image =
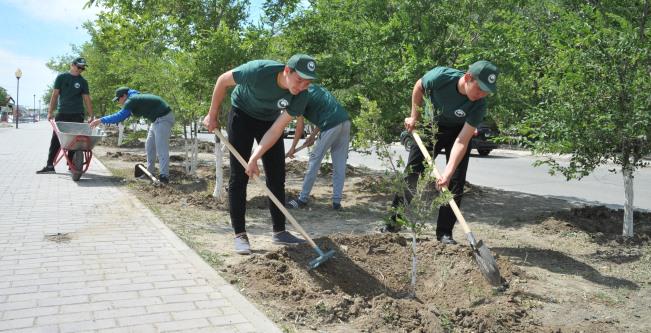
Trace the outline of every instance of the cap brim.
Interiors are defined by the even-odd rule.
[[[301,78],[309,80],[313,80],[317,78],[316,75],[310,75],[305,73],[298,70],[296,70],[296,71]]]
[[[497,88],[496,89],[496,85],[491,85],[487,84],[480,80],[477,80],[479,84],[481,90],[488,93],[495,93]]]

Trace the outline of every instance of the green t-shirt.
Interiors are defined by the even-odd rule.
[[[299,116],[303,114],[308,99],[307,91],[303,91],[296,96],[278,86],[277,81],[277,74],[283,71],[285,65],[276,61],[266,60],[254,60],[239,66],[232,70],[233,78],[237,84],[231,95],[231,101],[233,106],[241,110],[251,117],[264,121],[273,121],[279,116],[282,110],[287,110],[291,116]]]
[[[57,76],[54,83],[54,89],[58,89],[59,93],[57,110],[59,113],[70,114],[84,114],[83,100],[82,95],[89,95],[89,87],[87,82],[81,75],[75,76],[69,73],[62,73]]]
[[[421,80],[426,96],[428,96],[434,109],[432,113],[439,124],[445,126],[463,125],[464,122],[476,128],[483,120],[486,114],[486,103],[484,98],[473,102],[468,99],[467,96],[460,94],[457,89],[457,84],[459,80],[465,73],[455,69],[444,67],[435,67],[423,76]]]
[[[159,117],[163,116],[170,112],[171,110],[169,106],[161,97],[150,94],[136,94],[128,98],[123,106],[123,109],[130,110],[133,115],[145,118],[153,122]]]
[[[323,87],[315,84],[311,84],[308,89],[308,93],[309,97],[305,111],[304,117],[319,128],[322,132],[334,127],[343,122],[350,119],[348,114],[343,107],[330,92]]]

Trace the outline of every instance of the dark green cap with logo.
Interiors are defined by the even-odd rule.
[[[85,58],[81,57],[77,57],[79,58],[74,59],[72,63],[72,64],[81,68],[84,69],[87,65]]]
[[[124,86],[123,87],[119,87],[115,92],[115,96],[112,100],[113,102],[117,101],[120,97],[126,94],[128,94],[129,88]]]
[[[309,80],[313,80],[317,78],[316,69],[316,63],[315,59],[308,55],[304,54],[295,54],[287,61],[287,66],[293,69],[298,73],[301,78]]]
[[[497,79],[499,75],[499,70],[495,65],[488,61],[484,60],[481,60],[474,63],[470,66],[469,71],[476,80],[478,80],[479,85],[482,91],[491,93],[495,93],[497,89]]]

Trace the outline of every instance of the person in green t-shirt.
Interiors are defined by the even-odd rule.
[[[159,180],[163,183],[169,183],[170,179],[169,168],[169,142],[171,135],[171,131],[175,121],[175,116],[167,102],[160,97],[152,94],[142,94],[138,91],[124,87],[120,87],[115,92],[114,102],[117,101],[123,108],[119,111],[111,115],[108,115],[91,122],[90,126],[94,127],[100,124],[111,124],[118,123],[123,121],[132,115],[148,119],[151,123],[146,140],[145,147],[147,154],[147,168],[150,173],[155,174],[155,162],[157,156],[159,161],[160,171]]]
[[[48,110],[48,120],[83,123],[85,118],[84,113],[84,105],[91,122],[94,117],[93,112],[92,103],[89,93],[89,87],[87,81],[80,75],[86,68],[87,64],[84,58],[79,57],[74,60],[70,66],[69,72],[60,74],[56,77],[53,88]],[[60,149],[60,143],[56,134],[53,132],[50,144],[46,166],[35,173],[39,174],[50,173],[55,173],[54,160]],[[71,161],[73,152],[69,152],[68,156]],[[57,110],[56,117],[53,113]]]
[[[472,64],[467,72],[445,67],[437,67],[431,70],[415,83],[412,94],[412,105],[410,117],[405,118],[404,125],[408,132],[414,130],[420,117],[419,110],[426,95],[433,107],[432,113],[437,129],[434,148],[431,140],[423,139],[429,151],[433,151],[433,159],[441,150],[445,150],[446,166],[436,184],[436,188],[448,187],[453,194],[455,202],[460,206],[470,154],[469,144],[476,128],[482,121],[486,114],[486,106],[485,97],[491,93],[495,93],[499,72],[496,66],[488,61],[482,60]],[[424,157],[415,142],[410,147],[406,170],[409,189],[403,195],[395,194],[392,205],[393,209],[404,204],[403,198],[409,202],[412,197],[411,193],[424,169]],[[445,244],[457,244],[451,235],[456,219],[451,208],[446,204],[439,209],[436,232],[437,239]],[[399,216],[394,213],[389,222],[382,231],[397,232],[400,228],[395,222]]]
[[[317,126],[306,140],[305,144],[311,147],[318,133],[320,135],[314,150],[310,153],[308,165],[301,192],[297,198],[289,200],[286,206],[290,208],[297,208],[304,207],[308,204],[309,196],[317,175],[321,162],[328,150],[330,151],[332,160],[333,182],[332,205],[333,209],[337,210],[341,209],[341,201],[343,194],[351,124],[349,114],[328,90],[316,84],[312,84],[308,88],[309,100],[303,117],[298,118],[295,133],[303,133],[304,118]],[[287,157],[293,158],[296,145],[301,135],[295,135],[291,147],[287,153]]]
[[[245,226],[246,192],[249,177],[257,177],[259,173],[257,161],[262,159],[266,177],[266,184],[270,190],[281,202],[285,201],[285,158],[284,142],[280,139],[284,128],[293,118],[303,114],[308,100],[307,87],[316,77],[316,61],[310,56],[303,54],[296,54],[290,58],[286,64],[270,60],[254,60],[239,66],[220,75],[214,87],[209,113],[205,116],[203,122],[208,131],[219,130],[219,120],[220,107],[228,88],[235,86],[231,96],[232,108],[228,115],[227,133],[229,141],[248,162],[247,168],[242,167],[234,156],[230,154],[230,174],[228,190],[230,218],[235,235],[234,243],[236,252],[240,254],[251,254],[250,246]],[[273,225],[272,241],[277,244],[292,245],[306,242],[285,230],[285,218],[282,212],[269,201]],[[259,143],[256,149],[251,153],[254,139]]]

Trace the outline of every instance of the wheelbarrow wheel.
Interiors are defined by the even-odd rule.
[[[73,156],[73,166],[75,166],[71,169],[72,171],[72,177],[73,181],[77,181],[81,178],[83,167],[83,163],[84,155],[83,151],[74,151]]]

